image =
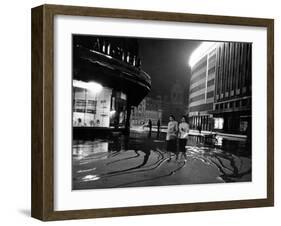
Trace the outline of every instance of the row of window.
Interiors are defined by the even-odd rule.
[[[206,70],[205,70],[200,74],[191,79],[191,84],[195,84],[194,83],[199,81],[205,78],[206,78]],[[215,69],[216,69],[215,65],[211,67],[208,69],[208,76],[209,76],[214,73],[215,73]]]
[[[209,64],[213,61],[217,60],[216,59],[216,53],[215,55],[216,49],[215,49],[209,54],[209,58],[208,61],[209,59]],[[211,56],[210,57],[210,55],[211,55]]]
[[[96,100],[86,100],[88,101],[81,99],[78,99],[74,100],[74,105],[73,103],[74,108],[74,112],[86,112],[91,113],[96,112],[97,102]]]
[[[205,70],[200,74],[199,74],[196,76],[192,77],[190,83],[192,84],[199,81],[203,79],[205,79],[206,75],[206,70]]]
[[[205,83],[202,83],[198,85],[199,86],[194,87],[191,89],[190,90],[190,94],[205,88]],[[214,85],[215,81],[215,79],[212,79],[207,82],[207,86],[209,87],[213,85]]]
[[[204,67],[206,67],[207,63],[207,56],[203,57],[200,61],[198,61],[192,69],[192,74],[196,73],[197,72]]]
[[[197,63],[192,69],[192,75],[196,73],[202,69],[203,68],[207,66],[207,56],[206,56],[203,58],[198,62]],[[213,54],[210,58],[209,56],[208,63],[209,65],[214,63],[216,59],[216,54]],[[212,69],[214,67],[215,69],[215,65],[216,64],[212,65]]]
[[[209,75],[215,72],[215,67],[216,69],[215,65],[213,66],[210,68],[209,67],[208,74]]]
[[[201,100],[205,99],[205,93],[201,94],[192,98],[190,98],[190,103]],[[211,91],[207,93],[207,99],[210,98],[214,97],[214,91]]]
[[[243,107],[250,107],[251,105],[251,99],[243,99],[241,100],[232,101],[228,102],[215,104],[215,109],[218,110],[229,109]]]
[[[191,107],[189,109],[190,112],[207,111],[209,111],[213,110],[213,103],[206,103],[208,104],[203,104]]]

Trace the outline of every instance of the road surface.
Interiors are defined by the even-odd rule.
[[[186,148],[186,157],[180,154],[179,156],[173,155],[171,160],[169,160],[169,154],[166,150],[165,135],[163,132],[158,139],[155,132],[150,138],[147,132],[136,132],[131,132],[130,139],[123,136],[116,137],[109,140],[103,139],[94,139],[89,141],[74,140],[73,147],[72,187],[74,190],[81,189],[93,189],[125,187],[177,185],[217,183],[242,182],[251,182],[251,157],[244,142],[237,141],[225,142],[225,145],[221,148],[207,146],[200,143],[193,137],[189,138]]]

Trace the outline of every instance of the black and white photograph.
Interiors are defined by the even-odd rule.
[[[157,186],[186,185],[220,183],[243,183],[252,181],[252,42],[234,42],[199,40],[127,37],[72,34],[72,186],[72,190]]]

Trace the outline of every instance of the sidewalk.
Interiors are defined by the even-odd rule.
[[[244,141],[248,138],[247,137],[246,135],[236,134],[225,133],[217,132],[206,131],[202,130],[200,135],[199,131],[198,133],[198,130],[189,130],[189,135],[194,136],[203,136],[211,134],[216,134],[224,139],[238,141]],[[143,132],[144,131],[149,131],[149,128],[146,126],[142,126],[132,126],[131,129],[133,131]],[[160,132],[165,133],[167,132],[167,126],[162,126],[160,130]],[[157,126],[153,126],[152,128],[152,132],[157,132]]]
[[[189,133],[189,135],[199,136],[203,136],[211,134],[217,134],[219,136],[223,137],[225,139],[231,140],[244,141],[248,138],[247,137],[246,135],[236,134],[225,133],[217,132],[205,131],[201,131],[201,135],[198,131],[199,130],[190,130]]]

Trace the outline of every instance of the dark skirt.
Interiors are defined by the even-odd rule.
[[[175,153],[177,152],[177,140],[175,139],[170,139],[172,140],[167,140],[167,151]]]
[[[187,139],[179,139],[179,151],[181,152],[185,152],[186,151],[185,147],[187,142]]]

